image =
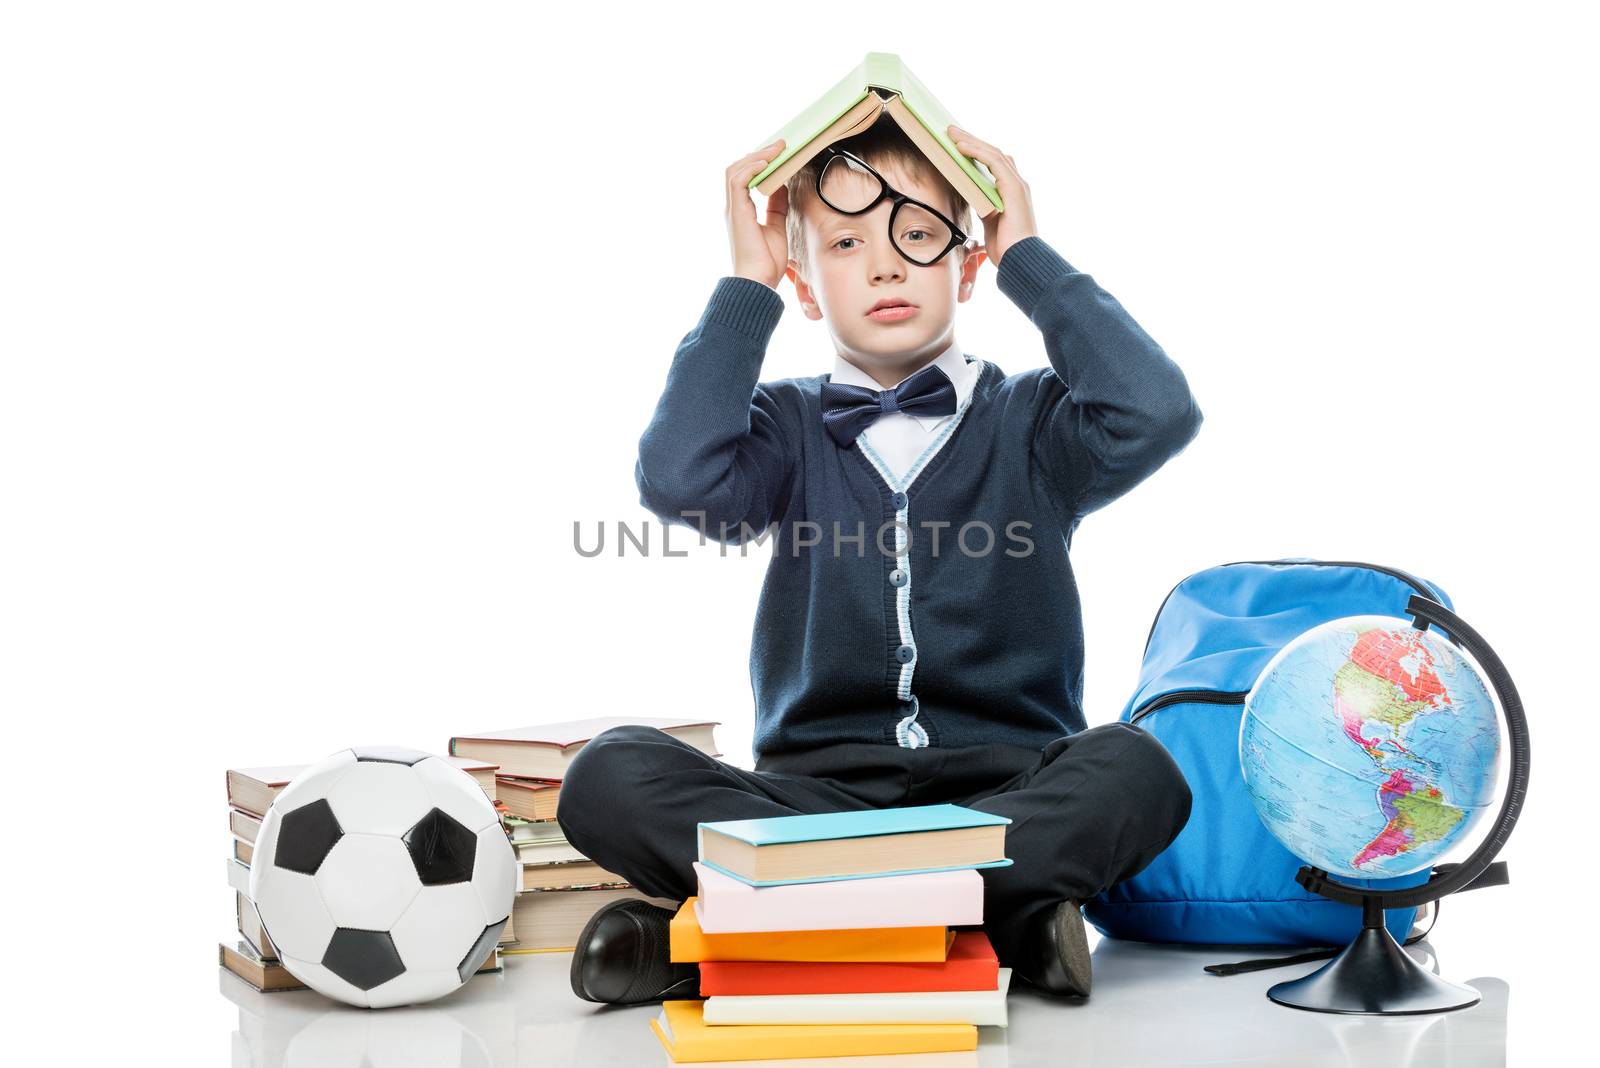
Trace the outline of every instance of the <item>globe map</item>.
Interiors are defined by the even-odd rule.
[[[1493,801],[1499,743],[1498,718],[1494,702],[1473,664],[1448,640],[1396,617],[1360,616],[1331,621],[1302,634],[1270,660],[1246,698],[1239,739],[1241,770],[1256,809],[1268,829],[1296,856],[1333,874],[1372,879],[1396,877],[1420,871],[1467,834]]]

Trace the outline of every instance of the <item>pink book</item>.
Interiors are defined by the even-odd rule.
[[[699,883],[695,914],[703,933],[722,933],[977,925],[983,922],[984,883],[979,870],[970,868],[878,877],[754,887],[695,861],[693,865]]]

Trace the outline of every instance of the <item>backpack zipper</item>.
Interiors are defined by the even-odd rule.
[[[1128,722],[1136,723],[1142,718],[1162,708],[1181,703],[1228,704],[1242,704],[1250,691],[1222,691],[1199,689],[1189,689],[1169,692],[1149,700],[1132,713]]]
[[[1236,566],[1240,564],[1253,564],[1279,566],[1300,566],[1304,565],[1360,567],[1388,575],[1412,586],[1417,592],[1430,599],[1442,603],[1442,596],[1426,583],[1407,572],[1382,565],[1356,561],[1292,560],[1258,560],[1236,561],[1216,566]],[[1144,652],[1148,651],[1159,616],[1172,595],[1182,582],[1171,588],[1162,602],[1148,632]]]

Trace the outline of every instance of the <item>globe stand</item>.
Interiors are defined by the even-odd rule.
[[[1381,899],[1368,899],[1363,905],[1363,929],[1345,949],[1318,970],[1299,979],[1275,984],[1266,992],[1270,1000],[1289,1007],[1329,1013],[1399,1015],[1436,1013],[1469,1007],[1482,999],[1476,989],[1444,980],[1417,963],[1393,938],[1384,923]]]
[[[1425,884],[1391,891],[1354,887],[1332,880],[1326,871],[1309,866],[1300,868],[1295,880],[1308,890],[1331,900],[1363,907],[1363,928],[1350,945],[1318,970],[1302,978],[1277,984],[1267,990],[1269,1000],[1288,1007],[1331,1013],[1386,1015],[1430,1014],[1470,1007],[1482,999],[1475,989],[1446,981],[1418,965],[1390,935],[1384,923],[1385,908],[1412,908],[1467,888],[1488,869],[1516,823],[1527,790],[1530,762],[1528,731],[1520,697],[1502,662],[1480,635],[1449,610],[1429,598],[1413,595],[1405,608],[1419,631],[1434,623],[1482,665],[1498,695],[1510,743],[1510,780],[1496,823],[1486,838],[1467,859],[1445,871],[1442,865]]]

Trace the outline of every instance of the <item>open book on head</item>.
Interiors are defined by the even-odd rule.
[[[980,220],[1005,209],[992,175],[983,164],[961,153],[947,131],[954,118],[895,53],[869,52],[859,66],[762,143],[784,140],[784,149],[750,180],[749,187],[768,197],[829,145],[869,130],[884,114],[891,118],[970,206]]]

